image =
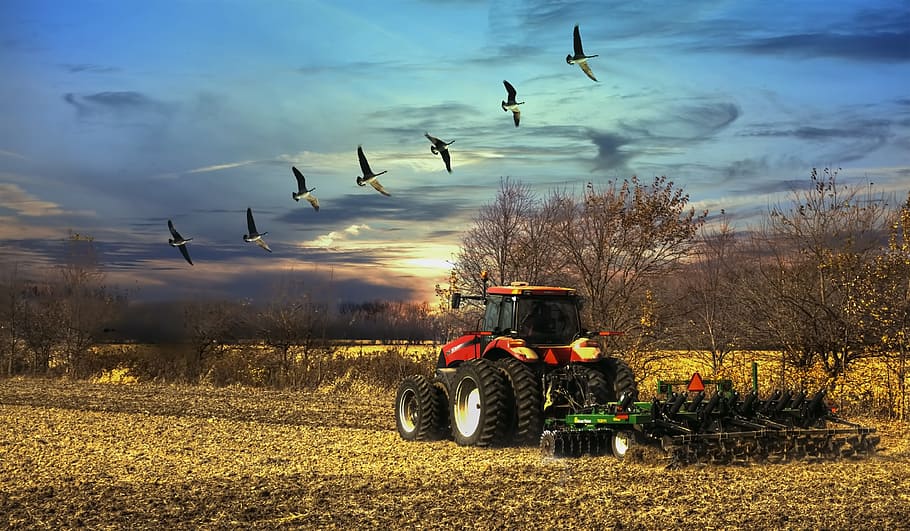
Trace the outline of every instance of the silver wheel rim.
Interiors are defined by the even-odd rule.
[[[479,387],[474,379],[469,377],[465,377],[458,384],[455,395],[453,416],[459,433],[466,437],[472,436],[477,430],[480,424],[482,409]]]
[[[418,416],[418,409],[416,393],[413,390],[409,389],[402,394],[399,404],[398,415],[401,426],[404,431],[410,433],[416,429]]]
[[[614,433],[613,440],[613,452],[616,457],[621,458],[625,456],[632,444],[632,437],[630,433],[623,431],[618,431]]]

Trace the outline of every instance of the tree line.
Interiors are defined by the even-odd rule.
[[[257,364],[249,370],[269,373],[263,380],[286,385],[291,378],[312,383],[340,340],[394,340],[407,343],[444,340],[433,311],[427,302],[381,301],[329,303],[307,287],[304,276],[291,272],[274,286],[271,296],[257,304],[247,300],[201,300],[152,303],[131,300],[127,293],[106,284],[102,261],[91,237],[72,233],[62,241],[63,261],[48,275],[37,276],[20,268],[16,263],[0,264],[0,377],[24,374],[88,377],[115,364],[129,364],[149,378],[197,382],[218,365],[227,370],[225,359],[230,358],[239,365]],[[133,344],[156,345],[155,355],[141,359],[128,355],[112,356],[110,346]],[[247,349],[247,360],[234,351],[241,345],[265,345],[265,355],[253,348]]]

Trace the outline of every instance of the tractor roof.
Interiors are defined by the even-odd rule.
[[[487,294],[508,295],[543,296],[570,296],[575,295],[576,291],[574,288],[530,285],[524,282],[513,282],[508,286],[494,286],[487,289]]]

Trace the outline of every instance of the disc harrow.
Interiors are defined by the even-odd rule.
[[[875,429],[850,422],[838,416],[826,402],[824,389],[810,396],[803,392],[777,391],[763,400],[754,392],[742,396],[730,390],[719,389],[709,398],[703,390],[696,393],[668,393],[667,398],[644,402],[623,401],[588,407],[548,423],[540,444],[543,455],[553,457],[574,457],[613,454],[621,460],[633,445],[645,445],[660,448],[669,469],[700,463],[717,464],[773,463],[799,460],[812,462],[864,457],[874,453],[879,442]]]

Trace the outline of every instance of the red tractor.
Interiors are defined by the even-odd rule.
[[[590,332],[582,326],[580,312],[581,299],[572,288],[528,285],[522,282],[514,282],[508,286],[488,287],[482,296],[452,295],[452,308],[458,308],[463,299],[482,300],[486,307],[479,330],[469,332],[442,346],[433,380],[418,374],[408,377],[400,383],[395,402],[396,422],[399,433],[405,440],[431,440],[452,436],[458,444],[479,446],[538,443],[547,419],[564,418],[566,414],[597,404],[637,400],[638,390],[632,371],[622,360],[608,356],[603,349],[604,338],[616,332]]]

